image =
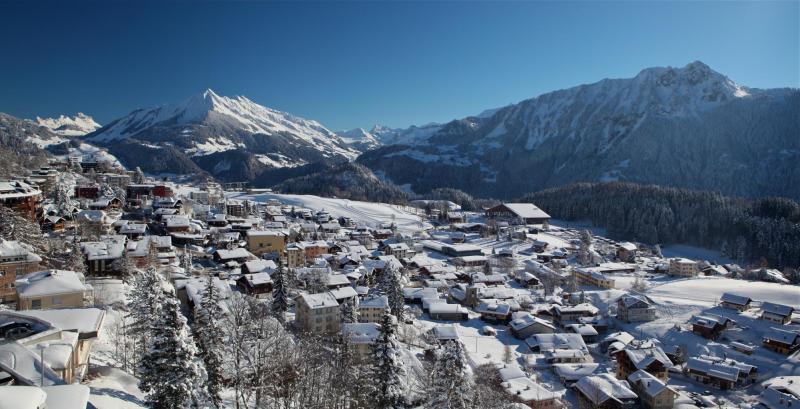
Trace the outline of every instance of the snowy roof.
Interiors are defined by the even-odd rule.
[[[509,314],[511,309],[509,305],[504,303],[492,303],[482,302],[475,308],[475,312],[483,314],[490,314],[505,315]]]
[[[45,377],[42,377],[42,367],[39,354],[17,342],[13,341],[4,343],[0,345],[0,369],[1,369],[23,380],[23,383],[30,385],[40,385],[43,378],[45,386],[58,385],[65,383],[49,366],[45,365],[43,371]]]
[[[389,307],[388,297],[384,295],[380,295],[362,300],[359,304],[359,308],[375,308],[384,309]]]
[[[790,306],[768,302],[762,302],[761,311],[782,316],[789,316],[794,312],[794,308]]]
[[[253,236],[265,236],[278,237],[287,235],[284,232],[275,230],[248,230],[246,234],[247,234],[248,237]]]
[[[624,352],[631,363],[638,369],[643,369],[655,362],[659,362],[667,368],[672,367],[672,363],[661,348],[657,346],[641,347],[631,347],[630,343]]]
[[[349,286],[350,282],[347,276],[343,274],[328,274],[326,278],[326,286]]]
[[[429,314],[438,314],[457,313],[461,313],[465,314],[468,313],[468,310],[459,304],[436,303],[429,306]]]
[[[307,306],[311,309],[323,308],[332,307],[336,307],[339,305],[335,297],[331,293],[327,292],[326,293],[308,294],[305,293],[300,295],[300,297]]]
[[[751,300],[749,297],[737,295],[731,293],[723,293],[720,299],[721,302],[725,302],[737,305],[741,305],[743,306],[748,304]]]
[[[764,334],[764,339],[767,340],[774,341],[789,345],[793,345],[797,339],[800,335],[800,332],[781,329],[779,328],[772,328]]]
[[[531,203],[506,203],[502,204],[518,217],[523,219],[532,218],[550,218],[550,215]]]
[[[166,222],[166,227],[186,227],[190,226],[190,221],[187,215],[165,215],[162,220]]]
[[[250,258],[251,254],[247,250],[243,248],[237,248],[232,250],[222,249],[216,250],[218,257],[222,260],[227,260],[243,258]]]
[[[554,364],[552,367],[557,376],[566,380],[577,380],[583,377],[591,375],[596,371],[599,366],[598,363],[569,363],[567,364]]]
[[[768,408],[772,409],[792,407],[794,405],[800,405],[800,376],[781,376],[767,380],[761,384],[766,388],[757,399]]]
[[[723,379],[734,382],[738,379],[740,369],[735,366],[727,365],[702,358],[696,357],[690,357],[686,365],[688,370],[695,370],[717,378]]]
[[[592,325],[588,324],[582,324],[574,323],[576,324],[571,324],[566,327],[572,332],[579,334],[583,336],[594,336],[598,335],[598,331]]]
[[[16,283],[17,291],[20,297],[31,297],[91,291],[92,287],[83,283],[83,274],[72,271],[64,270],[46,270],[28,274],[17,278]]]
[[[434,336],[440,341],[451,340],[459,340],[459,335],[457,326],[453,325],[443,325],[439,326],[435,326],[433,329]]]
[[[633,306],[639,303],[643,303],[647,306],[650,306],[651,302],[646,296],[633,294],[627,294],[620,297],[620,301],[627,307]]]
[[[630,333],[623,331],[617,332],[610,334],[603,339],[603,342],[620,342],[626,345],[630,343],[634,338]]]
[[[631,390],[628,383],[624,381],[616,379],[612,374],[605,373],[600,375],[588,376],[583,378],[576,382],[575,386],[587,399],[591,400],[594,404],[599,405],[609,400],[619,401],[636,399],[637,395]]]
[[[690,321],[691,324],[700,326],[706,328],[712,329],[718,325],[725,326],[730,319],[726,317],[719,316],[712,314],[707,314],[705,315],[693,316]]]
[[[547,321],[534,316],[528,313],[525,313],[512,320],[510,324],[513,329],[518,330],[528,327],[535,324],[538,324],[546,327],[555,330],[555,326]]]
[[[47,396],[43,389],[36,386],[31,386],[9,385],[7,386],[0,386],[0,409],[40,409],[45,407]]]
[[[331,295],[338,300],[342,300],[344,299],[357,297],[357,293],[353,287],[349,286],[344,286],[346,287],[337,288],[330,291]]]
[[[85,220],[93,222],[99,222],[103,223],[107,222],[107,218],[106,213],[102,210],[82,210],[75,216],[77,220]]]
[[[79,333],[94,333],[100,331],[105,315],[105,311],[95,308],[72,308],[68,309],[32,310],[17,311],[17,314],[34,317],[48,322],[54,326],[63,330],[68,331],[76,330]]]
[[[535,334],[525,340],[526,343],[529,347],[534,348],[538,347],[541,351],[560,349],[571,349],[580,350],[588,353],[588,349],[585,344],[581,335],[572,333],[551,333],[547,334]]]
[[[350,342],[354,344],[373,344],[380,334],[380,325],[376,323],[344,323],[342,326],[342,333],[348,340]]]
[[[16,181],[0,181],[0,201],[7,199],[13,199],[41,194],[41,192],[36,185],[27,183],[23,181],[14,180]]]
[[[265,272],[258,272],[260,273],[249,274],[245,274],[242,276],[249,284],[253,286],[266,284],[272,282],[271,278],[269,274]]]
[[[500,377],[503,381],[506,381],[517,378],[524,378],[528,376],[525,373],[518,365],[514,364],[515,365],[504,365],[498,369]]]
[[[2,239],[0,239],[0,257],[4,257],[8,258],[13,257],[25,258],[26,261],[33,262],[40,262],[41,258],[34,253],[28,250],[21,244],[17,241],[13,241]]]
[[[147,225],[143,223],[126,223],[119,230],[120,234],[144,234],[147,228]]]
[[[544,401],[558,398],[563,394],[550,391],[529,378],[516,378],[502,383],[502,385],[508,394],[514,396],[523,402],[540,401]]]
[[[274,261],[270,260],[259,259],[245,262],[244,265],[250,273],[254,273],[267,272],[271,273],[277,269],[277,266]]]
[[[47,396],[47,409],[70,409],[83,408],[88,406],[90,391],[89,387],[85,385],[74,384],[62,385],[46,386],[42,388]]]
[[[126,238],[124,235],[102,235],[99,241],[92,241],[80,243],[81,248],[88,260],[112,260],[122,257],[125,248]]]
[[[654,397],[660,394],[665,390],[669,390],[674,393],[678,393],[661,380],[646,371],[640,369],[628,375],[628,381],[633,384],[639,384],[642,391],[643,391],[650,397]]]

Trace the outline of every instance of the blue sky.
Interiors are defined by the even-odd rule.
[[[681,66],[698,59],[742,84],[755,87],[800,87],[800,2],[692,1],[438,3],[336,2],[315,3],[213,2],[136,3],[117,1],[102,3],[49,2],[0,2],[0,111],[27,118],[86,112],[103,124],[136,108],[176,102],[210,87],[222,95],[244,95],[261,104],[317,120],[333,130],[382,124],[397,127],[463,117],[550,91],[607,78],[631,77],[647,66]]]

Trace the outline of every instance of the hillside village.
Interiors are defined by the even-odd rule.
[[[13,408],[136,408],[160,403],[166,407],[349,407],[646,408],[788,408],[800,406],[800,287],[780,271],[762,266],[740,266],[726,261],[665,256],[659,247],[611,240],[585,226],[559,222],[532,203],[499,203],[479,211],[466,211],[450,201],[418,199],[403,206],[281,193],[213,182],[190,184],[156,179],[85,157],[63,157],[16,179],[0,181],[0,397]]]

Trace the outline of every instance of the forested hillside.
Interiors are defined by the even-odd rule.
[[[741,262],[757,262],[765,259],[771,266],[796,268],[800,263],[800,204],[788,199],[779,198],[747,199],[727,197],[716,193],[629,183],[616,182],[612,183],[581,183],[541,191],[524,196],[523,201],[534,203],[556,218],[568,220],[586,220],[607,229],[610,235],[653,244],[683,243],[716,249]]]

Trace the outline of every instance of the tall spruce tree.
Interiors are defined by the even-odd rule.
[[[154,267],[150,267],[135,277],[128,295],[128,304],[129,310],[128,317],[129,334],[133,334],[134,338],[134,354],[143,354],[145,350],[150,333],[150,325],[155,320],[158,315],[161,302],[162,290],[161,280]]]
[[[285,325],[285,314],[288,310],[289,303],[288,302],[288,277],[284,266],[280,261],[277,268],[272,276],[273,282],[273,297],[271,306],[272,312],[279,322]]]
[[[397,318],[387,311],[383,316],[381,325],[380,334],[375,343],[373,355],[378,409],[393,409],[405,407],[405,389],[404,380],[406,373],[401,356],[401,347],[396,335],[397,327]]]
[[[179,302],[171,292],[167,293],[162,292],[161,298],[162,302],[156,318],[150,325],[150,336],[147,349],[140,360],[140,389],[147,394],[147,402],[151,407],[159,409],[169,409],[186,408],[196,402],[198,381],[202,375],[202,369],[195,360],[197,349],[190,335],[186,320],[180,311]]]
[[[383,273],[379,288],[380,288],[381,292],[387,296],[391,314],[401,321],[404,319],[404,307],[405,307],[400,274],[398,270],[388,266]]]
[[[427,391],[428,395],[426,408],[435,409],[468,409],[473,396],[473,383],[463,345],[459,340],[451,340],[446,342],[438,352],[431,375],[431,384]]]
[[[199,354],[205,365],[207,377],[205,384],[210,400],[215,407],[220,408],[222,404],[221,393],[224,386],[224,357],[225,343],[223,330],[218,321],[222,319],[223,311],[219,304],[222,298],[218,288],[214,285],[213,277],[209,275],[200,306],[195,311],[195,332],[198,342]]]

